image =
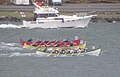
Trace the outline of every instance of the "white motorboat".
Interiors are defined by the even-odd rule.
[[[44,6],[40,6],[36,3],[32,3],[36,6],[34,13],[34,17],[33,21],[28,21],[24,20],[23,22],[23,26],[21,27],[36,28],[69,28],[74,27],[74,28],[78,27],[82,27],[83,28],[87,27],[89,22],[93,16],[97,16],[96,15],[92,15],[86,16],[88,15],[83,16],[79,16],[75,15],[71,16],[59,15],[59,11],[56,9],[52,7]]]

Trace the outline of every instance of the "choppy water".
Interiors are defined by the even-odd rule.
[[[15,25],[14,26],[8,25],[6,27],[2,28],[0,24],[0,77],[114,77],[119,77],[120,75],[120,35],[120,23],[90,23],[88,28],[83,29],[81,28],[72,28],[64,29],[66,28],[60,29],[30,29],[20,28]],[[66,57],[68,56],[60,57],[46,57],[44,53],[39,54],[34,53],[34,50],[30,50],[24,49],[22,47],[19,43],[19,39],[22,38],[24,38],[26,40],[31,37],[34,37],[34,39],[39,39],[37,38],[46,39],[57,39],[68,38],[74,39],[74,36],[78,35],[81,39],[83,39],[87,41],[87,45],[89,48],[93,46],[93,45],[97,46],[101,46],[102,50],[102,54],[101,52],[100,56],[80,56]]]

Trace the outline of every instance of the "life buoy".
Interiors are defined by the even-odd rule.
[[[82,40],[80,40],[80,44],[83,44],[85,42]]]

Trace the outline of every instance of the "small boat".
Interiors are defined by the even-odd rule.
[[[34,50],[32,49],[36,50],[36,53],[39,54],[42,52],[48,53],[47,57],[48,56],[53,55],[57,56],[62,55],[68,55],[73,56],[78,55],[76,56],[81,55],[88,55],[99,56],[100,52],[101,52],[101,48],[99,47],[100,48],[95,48],[93,45],[92,49],[87,49],[86,46],[86,41],[83,42],[85,43],[77,45],[73,46],[75,45],[71,46],[37,46],[31,45],[34,43],[32,42],[28,42],[21,39],[20,40],[21,45],[23,45],[23,48],[31,49]]]
[[[57,56],[62,55],[73,56],[86,55],[99,56],[101,52],[101,48],[98,48],[94,49],[88,50],[90,49],[88,49],[80,51],[78,50],[75,51],[71,50],[67,51],[63,50],[59,51],[55,50],[50,51],[46,49],[42,51],[38,51],[37,49],[36,53],[39,54],[42,52],[48,53],[47,57],[48,56],[52,56],[51,55]]]
[[[86,46],[86,40],[84,44],[80,44],[75,46],[62,46],[58,47],[60,46],[56,47],[55,46],[51,47],[46,47],[50,50],[55,50],[59,49],[57,50],[64,49],[80,49],[78,48],[84,49]],[[31,49],[44,50],[46,48],[44,47],[39,47],[30,45],[26,43],[24,43],[23,48]]]
[[[40,44],[37,43],[37,41],[31,42],[25,41],[21,39],[20,40],[21,45],[23,45],[23,48],[31,49],[44,50],[47,46],[47,49],[51,50],[50,49],[54,50],[59,49],[57,50],[62,49],[77,49],[81,48],[82,49],[86,48],[86,41],[85,41],[78,39],[70,41],[64,41],[62,40],[57,42],[55,39],[53,43],[53,41],[47,41],[47,44],[46,41],[42,41],[38,43]],[[37,44],[37,45],[36,46],[36,44]]]
[[[56,8],[50,7],[47,5],[39,6],[38,3],[40,2],[35,2],[33,3],[36,7],[34,12],[34,16],[33,20],[29,21],[25,20],[23,22],[23,26],[20,27],[33,28],[75,28],[79,27],[83,28],[87,27],[89,22],[93,16],[97,16],[95,15],[88,15],[80,16],[79,12],[78,15],[69,16],[65,15],[67,16],[63,15],[59,15],[59,12]]]

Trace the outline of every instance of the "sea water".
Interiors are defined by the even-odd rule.
[[[0,77],[119,77],[120,75],[120,23],[89,23],[88,27],[83,29],[84,28],[71,28],[51,29],[39,29],[41,28],[34,29],[20,28],[16,25],[8,25],[4,27],[0,25]],[[36,54],[34,50],[25,49],[21,46],[19,42],[20,38],[22,38],[26,40],[32,37],[32,38],[37,39],[42,39],[46,40],[51,39],[49,40],[57,39],[59,40],[65,38],[70,38],[70,40],[71,40],[75,39],[75,35],[76,36],[80,37],[80,39],[87,41],[87,48],[91,48],[93,45],[97,47],[101,46],[102,51],[100,55],[98,56],[74,56],[70,57],[66,56],[60,56],[56,57],[52,56],[48,57],[44,53],[38,54]]]

